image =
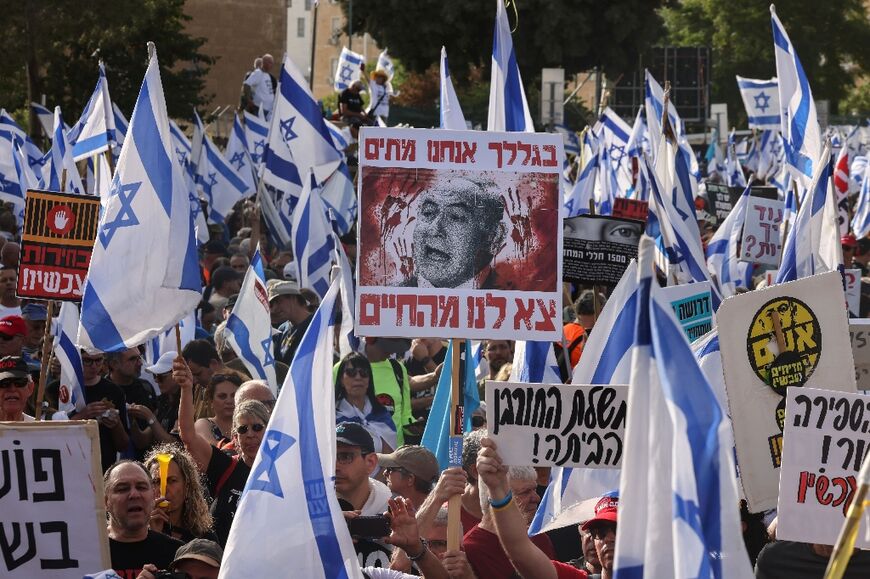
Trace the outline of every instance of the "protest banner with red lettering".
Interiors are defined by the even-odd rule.
[[[497,382],[486,380],[487,424],[489,435],[496,443],[503,462],[508,465],[525,466],[555,466],[595,468],[620,468],[626,420],[628,385],[576,385]]]
[[[548,134],[402,129],[366,127],[360,132],[359,227],[355,331],[360,336],[495,338],[534,340],[558,340],[561,334],[561,202],[559,186],[562,152],[561,136]]]
[[[99,219],[100,201],[97,197],[31,190],[27,192],[24,227],[21,241],[17,292],[18,297],[65,301],[81,301]]]
[[[743,489],[751,512],[776,508],[782,451],[786,390],[793,387],[818,387],[847,392],[856,392],[855,376],[840,272],[831,272],[727,298],[717,312],[721,357],[734,432],[735,444]]]
[[[780,233],[780,227],[783,215],[783,201],[750,196],[747,204],[739,260],[755,263],[778,266],[781,259],[782,244]]]
[[[71,421],[67,422],[0,422],[0,457],[4,468],[0,472],[0,533],[5,539],[0,541],[0,577],[7,579],[32,579],[36,577],[51,577],[55,579],[80,579],[83,575],[110,568],[110,561],[97,422],[92,421]]]
[[[857,490],[857,477],[867,452],[870,448],[870,396],[807,388],[790,388],[786,396],[786,408],[782,466],[779,487],[777,539],[829,545],[834,545]],[[855,547],[869,548],[870,512],[865,510],[862,517]]]
[[[580,284],[615,286],[620,280],[631,260],[637,258],[637,249],[644,227],[643,222],[596,215],[582,215],[563,220],[563,249],[562,254],[563,280]]]
[[[648,202],[640,200],[624,198],[614,198],[611,214],[614,217],[636,220],[646,222],[648,217]]]

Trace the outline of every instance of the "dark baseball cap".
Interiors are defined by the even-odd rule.
[[[367,430],[358,423],[350,422],[342,422],[336,428],[336,442],[342,444],[360,447],[362,454],[374,453],[374,445],[372,437]]]
[[[7,356],[0,359],[0,380],[13,379],[22,379],[30,377],[27,364],[21,357],[15,356]]]
[[[215,240],[209,240],[203,247],[203,252],[206,254],[213,254],[227,256],[228,252],[226,245],[219,241]]]
[[[171,564],[170,569],[174,570],[177,564],[186,560],[196,560],[215,568],[220,568],[223,552],[222,548],[218,544],[213,541],[205,539],[197,538],[179,547]]]

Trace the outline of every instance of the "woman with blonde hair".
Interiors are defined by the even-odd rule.
[[[150,518],[150,529],[171,536],[186,543],[196,538],[201,538],[217,541],[217,537],[212,528],[213,519],[204,496],[199,472],[193,459],[184,448],[176,444],[165,443],[153,447],[147,455],[144,463],[151,475],[155,494],[159,495],[160,483],[159,454],[167,454],[171,456],[167,475],[165,496],[159,496],[155,502],[155,506]]]

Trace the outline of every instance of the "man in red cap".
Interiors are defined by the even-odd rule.
[[[596,504],[594,517],[583,524],[581,530],[590,534],[593,540],[600,564],[602,568],[601,575],[602,579],[608,579],[612,578],[615,552],[615,543],[617,523],[618,497],[613,493],[603,496]]]
[[[20,357],[22,355],[23,341],[27,332],[27,328],[24,320],[21,316],[15,315],[10,315],[0,319],[0,357],[9,356],[16,356]]]

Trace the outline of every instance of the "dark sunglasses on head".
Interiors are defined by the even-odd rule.
[[[262,432],[265,428],[264,424],[258,423],[249,426],[245,425],[238,426],[236,430],[238,434],[242,435],[246,434],[250,429],[257,433]]]
[[[30,383],[25,379],[11,379],[9,380],[0,381],[0,389],[6,389],[14,387],[20,388],[24,388]]]
[[[344,374],[349,377],[353,377],[368,378],[369,376],[369,371],[364,368],[358,368],[346,367],[344,370]]]

